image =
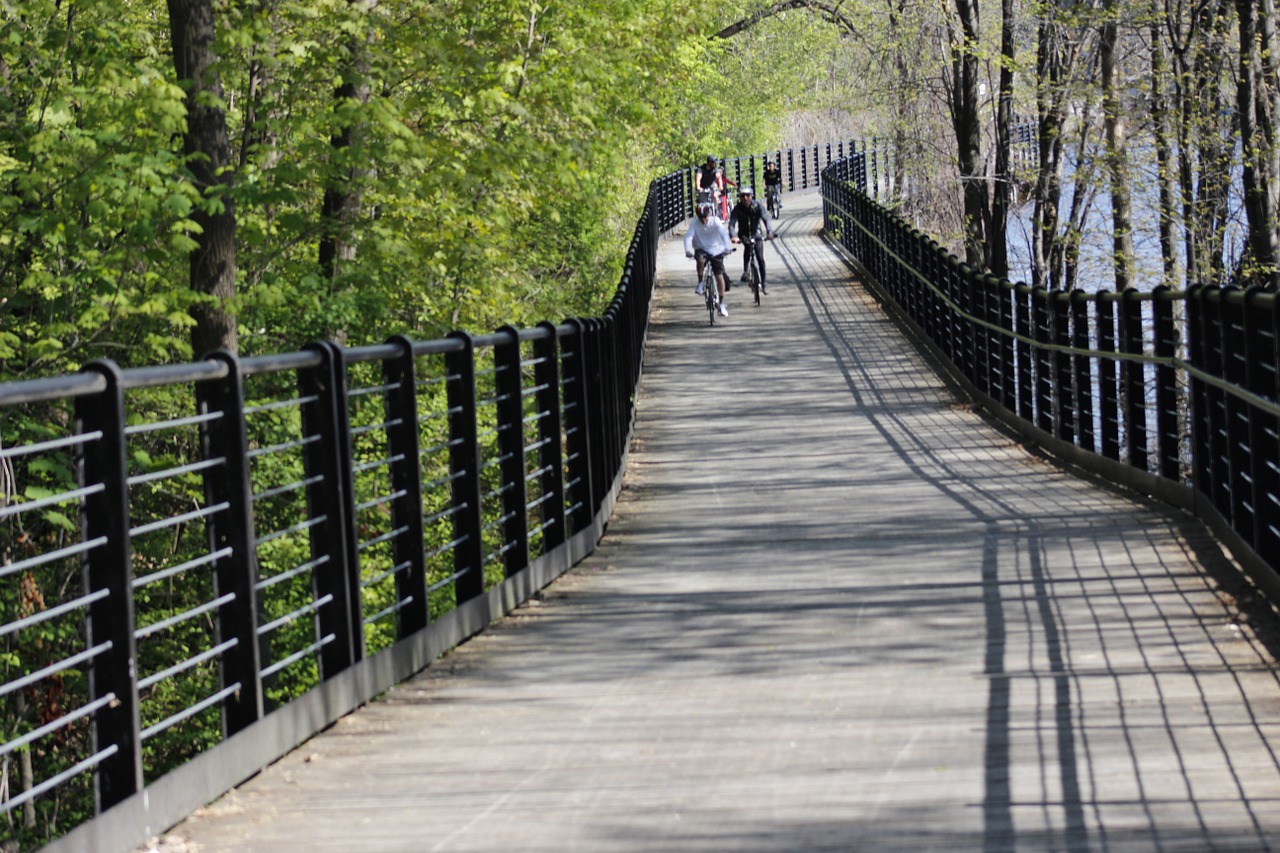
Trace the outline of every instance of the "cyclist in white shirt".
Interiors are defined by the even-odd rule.
[[[684,239],[686,257],[696,258],[698,279],[696,293],[703,294],[703,277],[706,263],[710,261],[716,280],[717,290],[719,294],[719,313],[724,317],[728,316],[725,295],[727,280],[722,258],[733,250],[725,223],[714,215],[714,205],[709,201],[700,201],[697,205],[696,218],[692,221]]]

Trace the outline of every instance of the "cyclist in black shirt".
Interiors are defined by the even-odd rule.
[[[728,229],[731,241],[735,243],[741,242],[738,235],[754,237],[755,241],[750,250],[744,254],[744,270],[741,280],[745,282],[749,276],[750,259],[754,252],[759,271],[761,292],[766,293],[765,279],[766,275],[761,227],[763,225],[768,239],[774,239],[772,220],[760,202],[755,199],[752,187],[743,186],[739,188],[739,199],[730,216]]]
[[[780,165],[767,159],[763,171],[763,178],[766,188],[766,199],[772,212],[779,212],[781,208],[780,199],[782,176]]]

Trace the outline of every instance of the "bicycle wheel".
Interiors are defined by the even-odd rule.
[[[756,306],[760,306],[760,291],[758,267],[757,259],[752,256],[749,266],[749,281],[754,300]]]
[[[709,325],[714,326],[718,307],[717,302],[716,282],[714,276],[709,276],[705,283],[706,304],[709,312]]]

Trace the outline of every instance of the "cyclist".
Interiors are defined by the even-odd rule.
[[[696,258],[698,279],[696,293],[703,294],[703,278],[706,262],[711,263],[719,296],[719,312],[722,317],[729,316],[724,294],[727,288],[727,280],[722,257],[732,251],[729,235],[724,222],[714,215],[714,206],[712,202],[704,200],[697,203],[696,218],[690,225],[684,239],[686,257]]]
[[[699,200],[708,198],[719,205],[724,196],[726,185],[737,186],[736,182],[729,179],[714,155],[707,155],[704,165],[700,167],[696,176],[696,185]],[[727,206],[722,206],[722,216],[727,218]]]
[[[757,263],[761,293],[767,294],[763,242],[760,238],[762,223],[769,239],[774,239],[772,220],[768,213],[754,196],[752,187],[743,186],[739,188],[739,199],[730,217],[728,230],[731,242],[736,243],[741,241],[739,235],[756,238],[754,244],[744,255],[744,270],[741,281],[748,281],[751,256],[754,252]]]
[[[763,178],[766,188],[766,200],[771,192],[780,197],[782,180],[782,176],[780,164],[776,163],[767,159],[763,171]]]

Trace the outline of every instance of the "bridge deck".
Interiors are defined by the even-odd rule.
[[[946,850],[1260,850],[1280,847],[1280,691],[1272,659],[1230,585],[1230,566],[1203,529],[1175,511],[1092,485],[1039,460],[959,403],[818,236],[817,196],[793,196],[768,256],[772,292],[759,310],[735,287],[729,320],[710,329],[677,240],[662,248],[661,281],[627,483],[601,549],[529,606],[333,728],[171,832],[161,848],[192,851],[649,850]]]

